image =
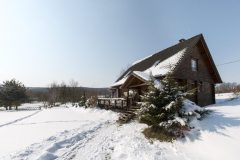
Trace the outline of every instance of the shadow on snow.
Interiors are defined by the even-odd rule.
[[[201,131],[206,131],[219,134],[223,136],[230,137],[230,136],[223,132],[228,128],[231,127],[240,127],[240,116],[234,117],[227,116],[221,112],[217,111],[213,109],[211,113],[204,118],[204,119],[199,122],[200,124],[199,129],[193,129],[193,131],[186,135],[186,138],[188,138],[192,141],[197,140],[201,140]],[[230,101],[227,103],[222,104],[218,104],[216,107],[220,106],[219,107],[223,106],[228,107],[238,106],[240,105],[239,100],[231,101]],[[183,142],[187,141],[185,140],[187,139],[183,139]],[[214,105],[209,108],[216,106],[214,106]]]

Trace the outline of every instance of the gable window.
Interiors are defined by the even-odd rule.
[[[193,58],[191,60],[191,65],[192,71],[198,71],[198,60]]]

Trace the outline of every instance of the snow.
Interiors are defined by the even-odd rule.
[[[174,119],[173,120],[169,120],[166,122],[162,122],[158,125],[164,127],[166,127],[167,128],[173,124],[177,124],[176,123],[181,125],[182,126],[186,126],[186,119],[185,119],[178,117],[174,117]]]
[[[216,94],[216,103],[220,103],[228,101],[233,99],[237,97],[239,95],[237,95],[233,93],[222,93],[220,94]]]
[[[162,62],[158,60],[149,68],[144,71],[135,71],[131,72],[131,74],[134,74],[147,81],[149,81],[153,78],[150,77],[156,77],[160,76],[165,75],[171,71],[176,67],[178,63],[184,55],[186,52],[187,48],[185,48],[183,49],[172,56],[168,58],[163,61]],[[122,79],[116,82],[112,85],[110,86],[112,87],[121,85],[125,83],[127,79],[130,75],[130,72],[128,72]],[[134,64],[140,63],[142,61],[152,56],[152,55],[140,60],[135,62]],[[158,84],[157,87],[160,87]]]
[[[154,77],[164,75],[173,70],[176,66],[180,60],[184,55],[186,52],[187,48],[185,48],[183,49],[172,56],[161,62],[157,61],[155,62],[153,66],[148,69],[144,71],[145,73],[152,74]],[[157,62],[159,63],[156,63]]]
[[[155,79],[154,82],[154,87],[160,90],[164,89],[163,88],[162,84],[161,84],[160,80]]]
[[[132,73],[138,76],[144,80],[146,81],[150,81],[151,79],[151,75],[148,74],[140,71],[135,71]]]
[[[120,80],[111,85],[111,87],[118,86],[119,86],[125,83],[125,82],[129,76],[125,76],[127,77],[124,77]]]
[[[134,74],[138,76],[144,80],[149,81],[151,80],[151,76],[150,75],[140,71],[135,71],[131,74]],[[125,77],[124,77],[118,81],[111,85],[111,87],[118,86],[124,84],[130,75],[128,73],[126,77],[126,74]]]
[[[0,111],[0,141],[2,145],[0,145],[0,159],[7,160],[18,160],[22,159],[27,160],[37,159],[46,160],[50,159],[95,160],[95,159],[102,160],[108,159],[119,160],[130,160],[134,159],[143,160],[153,160],[157,159],[164,160],[174,160],[178,159],[185,160],[235,160],[239,159],[240,137],[240,99],[236,97],[233,99],[230,94],[216,95],[218,104],[213,105],[206,107],[213,112],[201,121],[194,121],[198,125],[187,134],[185,138],[177,140],[172,143],[162,142],[155,140],[150,140],[145,138],[142,132],[147,126],[136,121],[122,125],[115,123],[119,115],[115,112],[93,108],[89,109],[66,107],[62,107],[47,109],[23,111]],[[193,103],[185,101],[187,111],[192,112],[191,108],[202,109]],[[184,119],[174,118],[179,122],[184,122]]]
[[[165,105],[165,110],[170,110],[174,104],[174,101],[173,101],[170,103],[166,106]]]
[[[195,111],[197,111],[202,112],[200,111],[204,111],[204,109],[198,106],[193,102],[189,100],[184,100],[183,104],[182,111],[185,115],[196,115],[196,118],[199,118],[197,119],[201,118],[200,114]]]
[[[186,125],[185,121],[187,120],[183,120],[185,119],[179,117],[175,117],[174,120],[175,121],[180,123],[182,125],[180,126],[185,126]]]
[[[63,157],[66,153],[68,157],[74,150],[74,148],[89,140],[98,129],[108,126],[116,121],[118,117],[118,114],[113,112],[97,109],[71,108],[63,107],[57,107],[59,108],[44,109],[36,111],[21,111],[11,112],[1,111],[0,114],[1,121],[6,118],[0,127],[0,142],[5,145],[0,145],[0,159],[30,159],[28,160],[37,159],[51,159],[54,157]],[[2,115],[8,115],[8,118],[5,116]],[[17,118],[14,116],[18,114]]]
[[[183,104],[184,102],[183,108],[184,112],[188,112],[199,111],[203,111],[204,109],[200,107],[193,102],[189,100],[184,100]]]

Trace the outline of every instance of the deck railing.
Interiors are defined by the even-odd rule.
[[[127,99],[123,98],[98,98],[97,102],[99,107],[101,107],[109,109],[127,109],[128,107],[128,103]]]

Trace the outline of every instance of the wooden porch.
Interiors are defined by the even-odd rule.
[[[137,107],[137,102],[132,98],[98,98],[97,101],[97,106],[101,108],[109,109],[113,109],[128,110],[134,107]]]
[[[124,83],[120,85],[113,86],[109,89],[112,91],[112,97],[115,97],[113,98],[98,98],[97,102],[98,106],[103,108],[110,109],[115,109],[128,110],[134,108],[139,108],[138,103],[139,102],[141,101],[141,96],[147,89],[149,85],[149,81],[141,77],[142,76],[134,72],[133,74],[128,77]]]
[[[128,102],[131,102],[127,99],[123,98],[98,98],[97,100],[97,104],[100,108],[111,109],[118,109],[125,110],[129,109],[130,103]]]

